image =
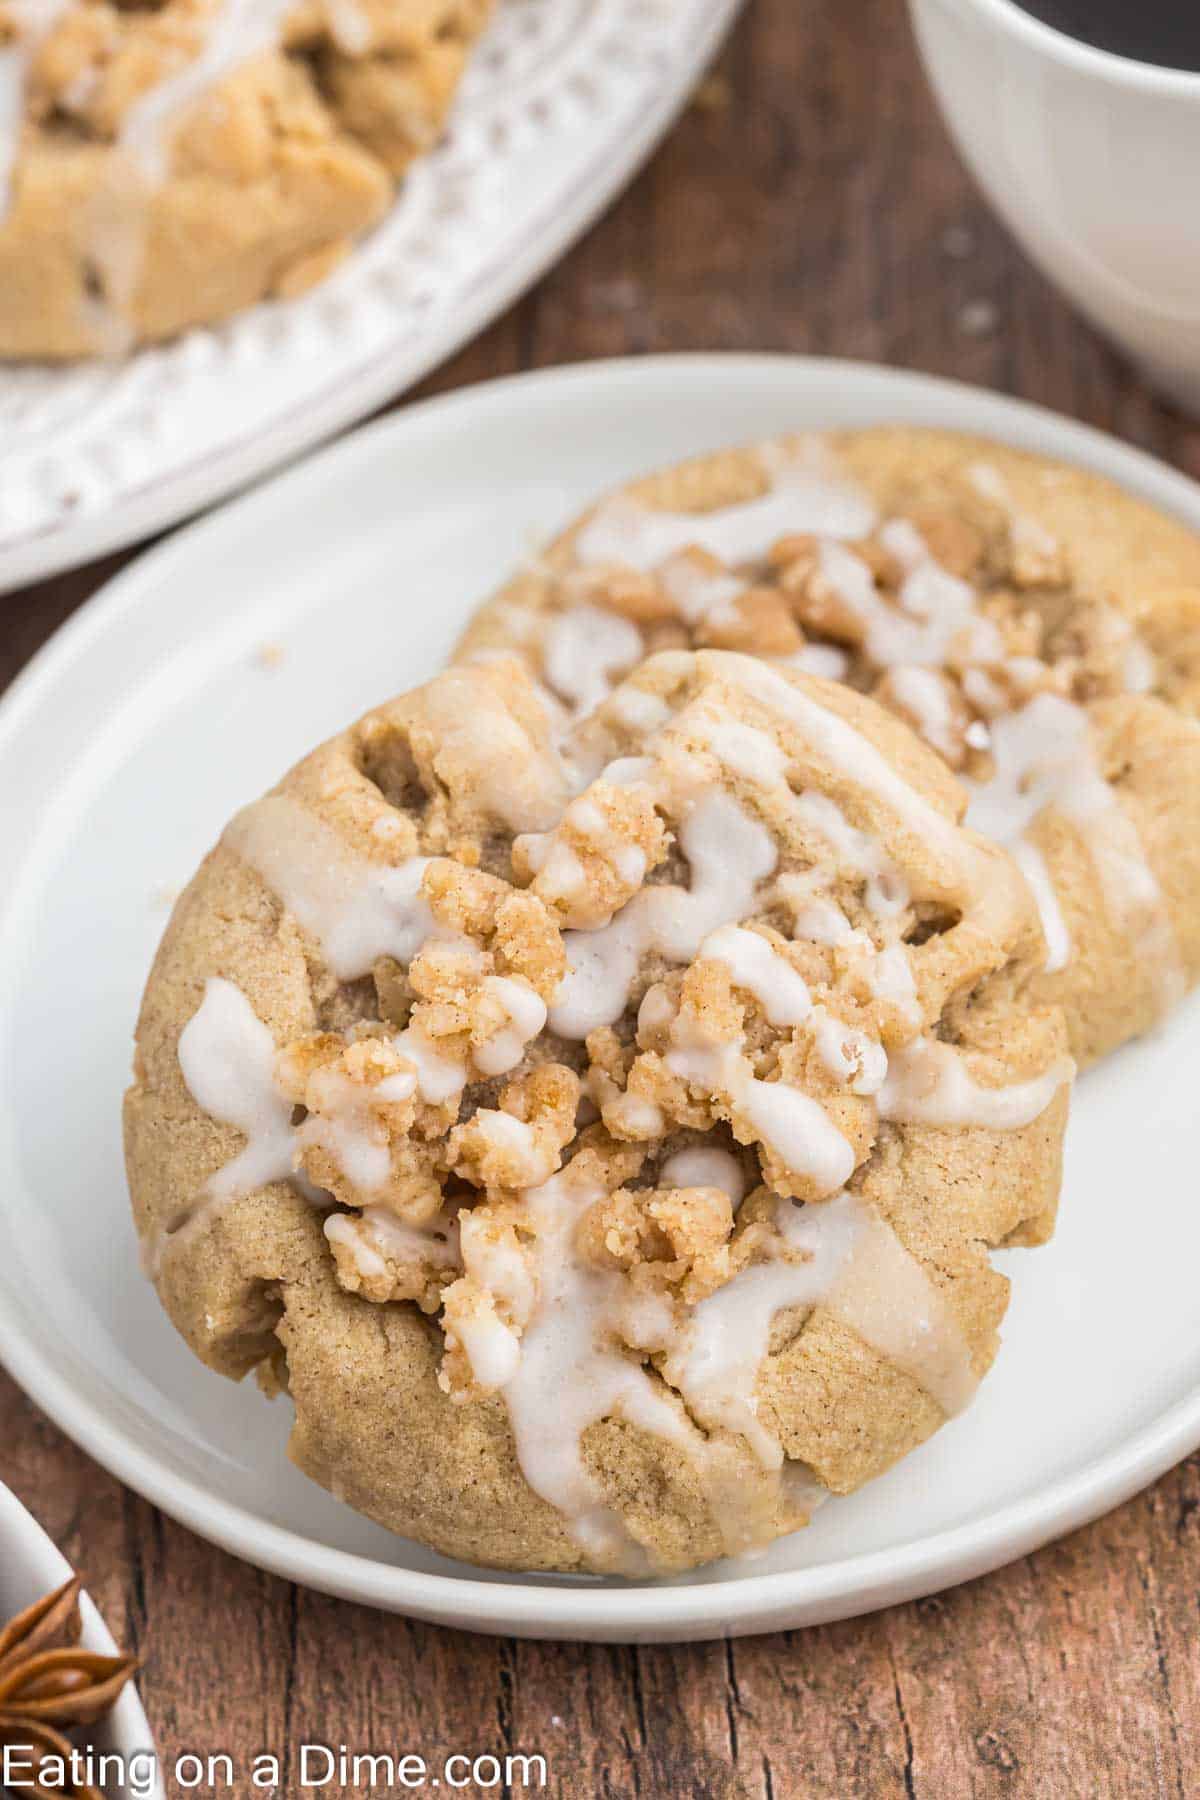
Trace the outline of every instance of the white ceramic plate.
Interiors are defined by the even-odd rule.
[[[0,593],[136,540],[177,521],[369,413],[426,374],[503,310],[556,260],[621,189],[671,124],[718,45],[742,0],[503,0],[469,67],[443,144],[412,168],[390,216],[332,279],[298,302],[259,306],[230,323],[118,361],[59,368],[37,365],[0,366]]]
[[[1185,1006],[1161,1035],[1115,1058],[1079,1083],[1060,1235],[1050,1248],[1002,1257],[1015,1282],[1003,1351],[975,1406],[890,1474],[756,1561],[657,1586],[491,1576],[445,1561],[362,1520],[294,1472],[283,1456],[290,1409],[205,1372],[175,1335],[139,1272],[127,1207],[117,1120],[138,996],[169,902],[231,812],[321,737],[439,666],[470,610],[515,559],[603,487],[690,452],[799,427],[901,420],[973,429],[1101,469],[1200,527],[1200,489],[1137,452],[1037,409],[936,380],[859,365],[796,359],[708,356],[597,364],[477,387],[370,426],[145,555],[66,625],[0,705],[0,837],[8,860],[0,916],[0,1356],[36,1400],[105,1466],[198,1531],[264,1567],[338,1594],[445,1622],[532,1635],[664,1639],[754,1631],[845,1616],[977,1575],[1122,1500],[1200,1443],[1199,1210],[1190,1201],[1200,1005]]]
[[[73,1571],[51,1540],[8,1488],[0,1483],[0,1624],[66,1581]],[[129,1683],[106,1719],[89,1735],[98,1755],[112,1757],[105,1772],[120,1768],[129,1773],[130,1780],[104,1783],[111,1800],[132,1800],[135,1793],[143,1800],[162,1800],[163,1792],[152,1736],[136,1688]],[[82,1643],[87,1649],[106,1655],[116,1654],[117,1646],[86,1591],[81,1597]]]

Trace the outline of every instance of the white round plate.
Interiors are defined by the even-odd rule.
[[[620,191],[672,123],[719,44],[742,0],[499,0],[495,17],[472,57],[443,143],[413,167],[388,218],[328,282],[296,302],[258,306],[229,323],[123,359],[68,366],[0,365],[0,594],[171,525],[376,409],[432,370],[533,284]]]
[[[51,1540],[11,1491],[0,1482],[0,1624],[68,1580],[73,1570]],[[124,1770],[131,1779],[105,1781],[105,1791],[115,1800],[131,1800],[135,1792],[145,1800],[163,1800],[163,1791],[153,1739],[135,1686],[129,1683],[106,1719],[89,1734],[97,1755],[111,1758],[104,1772]],[[82,1644],[89,1650],[106,1655],[116,1654],[117,1646],[86,1591],[81,1596]]]
[[[1200,1312],[1194,1303],[1200,1217],[1188,1190],[1200,1048],[1200,1005],[1185,1005],[1161,1034],[1112,1059],[1078,1084],[1060,1232],[1053,1246],[1000,1257],[1015,1286],[1002,1352],[975,1405],[878,1483],[819,1512],[814,1524],[751,1564],[729,1563],[662,1585],[498,1576],[450,1563],[359,1518],[293,1470],[283,1454],[291,1409],[205,1372],[177,1338],[140,1273],[126,1199],[117,1120],[138,996],[170,901],[233,810],[327,733],[438,668],[473,607],[530,547],[606,486],[693,452],[794,429],[893,420],[971,429],[1099,469],[1200,527],[1200,489],[1136,451],[1038,409],[942,381],[855,364],[786,358],[699,356],[597,364],[501,381],[430,402],[368,427],[147,553],[69,622],[0,703],[0,834],[7,860],[0,919],[0,1357],[45,1411],[110,1470],[202,1534],[278,1574],[382,1607],[488,1631],[619,1640],[674,1639],[763,1630],[847,1616],[980,1574],[1121,1501],[1200,1443]]]

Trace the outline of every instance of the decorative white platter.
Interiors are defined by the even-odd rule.
[[[301,300],[259,306],[218,329],[195,330],[176,342],[116,361],[64,366],[0,364],[0,594],[172,525],[377,408],[429,372],[524,292],[590,224],[639,167],[681,110],[742,0],[501,0],[468,68],[444,142],[414,166],[389,217],[329,281]]]
[[[1113,1506],[1200,1444],[1200,1212],[1191,1197],[1200,1002],[1186,1003],[1164,1030],[1083,1077],[1075,1095],[1060,1232],[1051,1247],[1001,1255],[1015,1288],[1002,1351],[974,1406],[878,1483],[819,1512],[813,1525],[753,1563],[728,1563],[663,1585],[502,1576],[451,1563],[367,1523],[303,1478],[284,1457],[290,1408],[205,1372],[175,1335],[139,1270],[124,1184],[118,1117],[139,993],[171,899],[231,813],[313,744],[380,699],[435,672],[474,606],[510,566],[600,489],[692,452],[793,429],[892,420],[969,429],[1097,468],[1200,528],[1200,488],[1136,451],[1039,409],[942,381],[862,365],[787,358],[709,356],[603,363],[480,386],[412,409],[362,430],[144,555],[69,621],[0,703],[0,831],[6,857],[0,926],[0,1358],[36,1401],[100,1462],[195,1530],[259,1565],[330,1592],[441,1622],[529,1635],[653,1641],[767,1630],[848,1616],[978,1575]]]
[[[48,1536],[12,1492],[0,1482],[0,1623],[68,1581],[72,1569]],[[88,1735],[96,1753],[95,1772],[118,1776],[105,1781],[105,1788],[112,1800],[165,1800],[158,1758],[148,1722],[134,1684],[127,1684],[108,1717]],[[114,1655],[118,1647],[86,1591],[80,1597],[83,1646],[102,1655]]]

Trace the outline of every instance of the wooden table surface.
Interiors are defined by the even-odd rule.
[[[249,1795],[252,1756],[269,1751],[281,1759],[280,1794],[301,1794],[297,1747],[303,1741],[415,1750],[435,1766],[450,1752],[542,1752],[550,1766],[547,1791],[559,1796],[865,1796],[1180,1796],[1200,1790],[1200,1458],[1107,1518],[993,1576],[931,1599],[828,1628],[705,1645],[631,1649],[502,1641],[426,1627],[304,1592],[231,1559],[135,1498],[78,1451],[0,1374],[0,1471],[85,1574],[113,1629],[144,1656],[143,1699],[167,1762],[182,1751],[229,1752],[240,1772],[230,1792]],[[1200,475],[1200,429],[1169,409],[1048,288],[981,203],[946,140],[917,66],[901,0],[752,0],[714,75],[635,186],[547,280],[420,391],[428,394],[515,370],[619,353],[724,349],[833,353],[929,370],[1032,399],[1098,425]],[[115,557],[3,601],[0,681],[12,675],[71,610],[125,559]],[[384,1791],[333,1781],[323,1795]]]

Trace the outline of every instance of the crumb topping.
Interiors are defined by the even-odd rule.
[[[968,1400],[979,1370],[942,1283],[871,1202],[873,1160],[911,1129],[1014,1131],[1038,1118],[1073,1072],[1062,1056],[1018,1067],[1002,1046],[963,1028],[975,996],[1038,942],[1032,905],[1008,859],[958,825],[954,782],[885,717],[845,690],[726,651],[654,656],[558,746],[531,684],[514,662],[454,671],[370,717],[232,822],[222,850],[250,866],[304,933],[314,967],[333,977],[323,1028],[277,1046],[237,986],[213,976],[179,1039],[179,1068],[199,1107],[245,1133],[245,1146],[156,1250],[160,1261],[220,1208],[271,1180],[295,1180],[327,1213],[323,1227],[340,1284],[372,1305],[413,1304],[440,1321],[442,1388],[456,1406],[502,1396],[527,1483],[561,1512],[584,1557],[597,1569],[639,1571],[643,1555],[586,1464],[585,1435],[610,1416],[669,1444],[696,1472],[730,1551],[758,1543],[797,1474],[758,1402],[757,1376],[781,1317],[794,1333],[819,1308],[842,1320],[950,1412]],[[357,1014],[334,1023],[338,996],[354,992]],[[511,783],[493,765],[502,744]]]
[[[774,665],[844,680],[900,716],[960,775],[971,797],[967,823],[1011,849],[1038,904],[1050,973],[1066,966],[1074,950],[1041,842],[1046,818],[1063,817],[1082,835],[1092,859],[1107,912],[1153,977],[1161,1012],[1183,993],[1187,977],[1166,901],[1088,720],[1093,703],[1153,691],[1165,678],[1154,647],[1106,597],[1078,591],[1065,549],[1044,526],[1017,506],[1000,471],[983,459],[970,466],[962,494],[940,506],[921,499],[889,516],[837,473],[818,440],[760,447],[762,492],[752,498],[706,510],[670,512],[619,495],[596,508],[553,560],[533,572],[537,592],[528,610],[511,600],[503,634],[568,709],[594,705],[615,679],[649,651],[712,647],[750,653]],[[592,652],[606,631],[620,634],[621,652],[606,661]]]

